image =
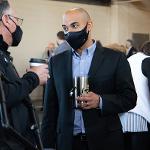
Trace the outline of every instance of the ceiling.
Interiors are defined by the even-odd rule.
[[[51,0],[53,1],[57,1],[66,2],[79,3],[87,4],[94,5],[104,5],[108,6],[111,5],[112,0]]]
[[[119,4],[124,3],[140,3],[146,0],[112,0],[113,3],[121,3]]]
[[[146,11],[150,11],[150,0],[50,0],[53,1],[68,2],[76,3],[80,3],[92,5],[97,5],[110,6],[114,4],[118,4],[121,5],[125,4],[129,4],[129,3],[133,5],[139,9],[146,10]]]
[[[129,4],[130,3],[131,4],[138,9],[148,11],[150,11],[150,0],[111,0],[114,2],[111,4],[118,4],[122,5],[125,4]]]
[[[89,4],[100,5],[110,5],[114,3],[130,3],[141,2],[145,0],[51,0],[54,1],[59,1],[66,2],[81,3]]]

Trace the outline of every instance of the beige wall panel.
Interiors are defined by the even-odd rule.
[[[124,43],[126,39],[130,38],[132,37],[132,33],[150,33],[150,11],[146,11],[141,9],[138,9],[141,7],[136,7],[136,5],[130,4],[126,5],[121,5],[117,8],[119,8],[118,13],[119,16],[118,17],[119,23],[118,21],[119,27],[119,33],[120,33],[118,38],[119,40],[119,42]]]
[[[56,35],[57,31],[62,30],[61,26],[62,22],[62,14],[68,9],[75,7],[82,7],[86,9],[90,14],[94,22],[93,37],[102,41],[102,43],[108,43],[110,39],[110,11],[109,7],[104,7],[94,6],[82,4],[67,3],[61,2],[56,2],[45,0],[13,0],[13,6],[17,12],[17,16],[22,17],[24,20],[22,27],[22,28],[24,32],[22,41],[18,47],[16,48],[11,48],[12,50],[11,51],[14,58],[15,58],[14,62],[21,76],[25,71],[28,66],[28,64],[29,58],[34,57],[41,57],[43,52],[49,41],[56,42]],[[31,95],[33,99],[41,98],[42,94],[41,87],[38,87]]]
[[[139,6],[128,4],[127,3],[120,5],[113,5],[110,7],[106,7],[93,5],[77,4],[72,3],[56,2],[48,0],[13,0],[13,5],[17,13],[17,16],[24,18],[24,22],[23,23],[22,28],[24,32],[22,41],[17,48],[11,48],[11,51],[14,58],[14,62],[21,76],[25,73],[25,71],[28,66],[28,62],[31,57],[42,57],[42,54],[49,41],[56,42],[56,33],[61,30],[62,18],[62,14],[68,9],[75,7],[82,7],[86,9],[90,14],[93,20],[94,25],[93,32],[93,37],[96,39],[101,41],[104,45],[109,43],[118,42],[124,44],[126,39],[131,38],[133,32],[144,33],[150,33],[150,11],[141,10]],[[33,99],[37,99],[42,97],[42,88],[38,87],[31,95]]]

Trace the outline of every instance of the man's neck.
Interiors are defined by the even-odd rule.
[[[82,54],[82,52],[83,50],[88,48],[93,44],[93,40],[92,39],[88,39],[84,45],[79,49],[76,51],[80,54]]]

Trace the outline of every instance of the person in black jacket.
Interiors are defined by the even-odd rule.
[[[141,149],[145,150],[149,150],[150,148],[150,98],[150,88],[149,90],[150,84],[150,41],[146,41],[142,46],[137,53],[133,55],[129,58],[128,59],[131,69],[131,71],[136,91],[137,95],[137,103],[135,108],[125,113],[120,114],[120,117],[122,124],[124,135],[125,150],[141,150]]]
[[[112,148],[116,150],[123,150],[123,137],[122,128],[118,114],[118,113],[127,111],[135,107],[137,98],[133,82],[129,65],[125,56],[123,53],[114,51],[104,47],[96,42],[92,37],[92,31],[93,23],[87,11],[81,8],[72,8],[74,9],[67,10],[63,16],[63,24],[62,26],[65,33],[65,38],[72,48],[72,49],[63,52],[51,58],[49,62],[49,70],[51,78],[48,80],[46,88],[44,103],[44,112],[41,130],[43,144],[45,149],[50,150],[54,149],[59,150],[109,150]],[[76,99],[73,95],[74,91],[79,88],[74,83],[76,77],[88,77],[89,86],[89,93],[87,89]],[[78,102],[79,108],[76,108],[74,104],[75,98]]]
[[[150,57],[145,59],[144,59],[142,63],[142,71],[144,75],[145,75],[148,80],[149,91],[150,89]]]
[[[149,70],[150,66],[150,41],[146,41],[143,45],[143,49],[142,49],[144,53],[147,53],[145,54],[149,56],[149,57],[144,59],[142,63],[142,73],[144,74],[148,81],[149,91],[150,89],[150,68]]]
[[[12,58],[8,49],[9,46],[18,46],[21,40],[23,31],[20,27],[21,23],[22,23],[22,19],[18,18],[13,12],[8,1],[0,0],[0,71],[3,88],[5,95],[7,112],[9,121],[11,126],[20,134],[27,139],[33,144],[34,144],[35,140],[33,132],[31,130],[31,126],[33,122],[33,118],[32,118],[30,106],[31,104],[30,100],[29,95],[38,85],[42,85],[46,83],[48,76],[48,65],[42,65],[38,67],[33,67],[27,70],[27,72],[23,75],[22,79],[21,76],[20,78],[12,62]],[[0,125],[0,149],[3,150],[23,150],[27,149],[25,145],[23,146],[21,143],[17,141],[3,130],[2,125],[1,123]],[[3,118],[5,119],[0,116],[1,122]]]
[[[134,54],[137,53],[137,49],[133,46],[133,41],[129,39],[126,41],[126,49],[127,47],[126,57],[128,58]]]

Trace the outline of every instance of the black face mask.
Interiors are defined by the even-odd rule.
[[[65,39],[74,50],[76,50],[80,48],[84,45],[88,38],[89,32],[85,31],[87,30],[87,26],[86,24],[85,28],[80,31],[76,32],[69,32],[66,34],[65,35]]]
[[[10,46],[18,46],[22,38],[23,32],[21,28],[19,27],[21,26],[16,25],[16,29],[12,34],[11,32],[12,36],[12,45]]]
[[[0,50],[5,51],[7,51],[9,46],[8,45],[3,39],[3,37],[4,36],[0,35]]]

